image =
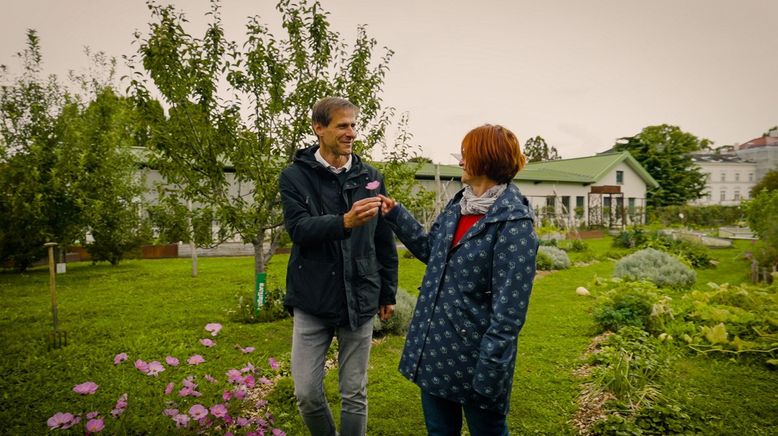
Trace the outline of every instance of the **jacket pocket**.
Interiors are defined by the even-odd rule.
[[[313,315],[326,316],[335,316],[341,312],[344,296],[342,287],[336,279],[338,275],[336,274],[337,263],[314,260],[299,257],[295,263],[289,266],[295,271],[289,275],[289,286],[297,297],[297,303],[301,309]]]
[[[378,311],[381,282],[375,257],[363,257],[361,258],[355,258],[356,271],[355,284],[356,295],[360,313],[367,314]]]

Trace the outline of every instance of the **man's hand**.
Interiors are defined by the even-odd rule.
[[[378,197],[371,197],[356,201],[352,206],[350,211],[343,215],[344,227],[348,229],[359,227],[367,223],[378,215],[379,208],[381,207],[381,199]]]
[[[395,307],[394,303],[391,305],[381,305],[379,309],[379,317],[382,321],[386,321],[390,319],[393,315]]]

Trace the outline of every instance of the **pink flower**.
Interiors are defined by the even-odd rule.
[[[179,363],[179,359],[176,358],[171,356],[166,356],[165,360],[168,365],[171,366],[178,366],[180,362]]]
[[[208,374],[204,374],[204,376],[203,376],[205,380],[213,384],[218,383],[218,382],[215,378]]]
[[[179,410],[174,408],[163,409],[163,414],[167,416],[175,416],[179,414]]]
[[[169,382],[171,383],[168,383],[164,391],[164,395],[170,395],[173,391],[175,386],[173,382]]]
[[[272,431],[272,435],[275,436],[285,436],[286,434],[281,429],[275,428]]]
[[[265,407],[268,403],[267,400],[262,399],[262,400],[257,401],[256,406],[256,408],[260,409]]]
[[[210,324],[206,324],[205,329],[206,331],[210,332],[212,336],[217,336],[219,332],[222,328],[222,325],[218,323],[208,323]]]
[[[86,424],[85,428],[87,432],[92,433],[96,433],[102,431],[104,428],[104,421],[101,419],[90,419]]]
[[[195,355],[191,356],[186,362],[190,365],[197,365],[205,362],[205,359],[200,355]]]
[[[125,352],[117,354],[114,358],[114,365],[118,365],[122,362],[127,360],[128,358],[128,356]]]
[[[231,383],[235,384],[240,383],[243,379],[241,371],[239,371],[235,369],[229,369],[226,374],[228,377],[228,381]]]
[[[247,372],[254,373],[256,369],[249,361],[245,367],[241,369],[241,372]]]
[[[72,390],[77,393],[83,395],[90,395],[95,393],[99,386],[93,382],[89,381],[84,383],[76,385]]]
[[[99,412],[97,411],[93,411],[86,414],[86,419],[88,419],[90,420],[95,418],[99,416]]]
[[[113,410],[111,411],[111,415],[116,418],[123,413],[127,406],[127,393],[123,393],[117,401],[115,405]]]
[[[186,387],[194,389],[198,386],[197,385],[194,381],[194,380],[193,376],[189,376],[182,380],[182,384]]]
[[[70,413],[57,412],[47,420],[47,424],[50,429],[64,429],[68,428],[74,424],[74,415]]]
[[[240,427],[244,427],[250,424],[251,422],[250,420],[244,417],[238,417],[236,421],[237,421],[237,426]]]
[[[222,404],[219,403],[212,406],[211,405],[210,411],[212,415],[218,418],[223,418],[227,415],[228,411],[226,407]]]
[[[208,409],[203,406],[204,405],[196,404],[191,406],[189,410],[189,414],[193,419],[199,420],[208,416]]]
[[[185,427],[188,425],[189,421],[189,416],[184,414],[178,414],[172,417],[172,418],[174,422],[175,422],[177,427]]]
[[[214,346],[215,344],[215,342],[210,339],[206,339],[200,339],[200,343],[205,346],[209,348]]]
[[[255,380],[253,376],[251,375],[249,375],[244,378],[242,383],[248,388],[250,389],[254,388],[255,384]]]
[[[374,190],[379,188],[380,184],[380,183],[377,179],[366,184],[365,188],[369,190]]]
[[[278,370],[280,365],[279,364],[273,357],[271,357],[268,359],[268,363],[272,370],[276,371]]]
[[[222,397],[224,401],[229,401],[232,397],[232,392],[230,391],[224,391]]]
[[[202,394],[193,388],[187,387],[185,387],[180,390],[178,395],[182,397],[190,396],[197,397],[201,396]]]
[[[159,374],[161,372],[166,371],[164,367],[160,362],[156,361],[151,361],[153,362],[149,362],[147,367],[148,371],[145,373],[150,376],[155,376]]]
[[[270,380],[263,376],[258,380],[259,382],[260,383],[264,385],[269,385],[273,383]]]
[[[242,353],[246,354],[251,353],[255,351],[255,347],[250,346],[248,347],[243,348],[239,346],[238,347]]]
[[[140,359],[139,359],[134,362],[135,369],[136,368],[137,369],[141,372],[145,374],[149,372],[148,364],[144,361]]]

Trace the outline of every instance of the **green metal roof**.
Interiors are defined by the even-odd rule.
[[[605,153],[587,157],[528,163],[517,175],[513,180],[522,181],[576,183],[591,184],[596,183],[617,165],[624,162],[638,174],[650,188],[658,187],[656,180],[627,152],[621,152]],[[444,165],[440,164],[439,169],[441,179],[461,179],[461,168],[456,165]],[[416,173],[418,179],[432,179],[435,175],[435,164],[423,164]]]

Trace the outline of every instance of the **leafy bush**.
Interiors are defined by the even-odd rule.
[[[566,269],[570,267],[571,262],[566,252],[556,247],[550,246],[540,246],[537,255],[537,268],[541,270],[553,270]]]
[[[650,319],[654,306],[659,300],[656,286],[647,282],[617,282],[611,282],[611,287],[599,300],[593,312],[595,321],[603,330],[618,331],[624,327],[638,327],[647,330],[651,323]]]
[[[271,322],[289,317],[290,315],[283,304],[284,290],[278,288],[273,289],[266,289],[265,298],[265,302],[257,314],[253,292],[237,295],[238,303],[236,308],[228,311],[233,321],[245,323]]]
[[[589,248],[587,243],[582,240],[578,239],[574,239],[571,244],[569,250],[569,251],[578,252],[584,252],[588,250]]]
[[[648,280],[660,287],[664,287],[680,289],[687,289],[692,287],[697,279],[695,271],[682,264],[680,261],[666,253],[650,248],[646,248],[623,258],[615,266],[614,277],[632,280]]]
[[[709,250],[702,244],[685,239],[676,239],[669,235],[657,232],[650,235],[649,239],[640,248],[652,248],[672,254],[685,261],[691,266],[695,268],[708,268],[713,266],[712,260]]]
[[[707,228],[736,225],[740,221],[744,219],[743,210],[738,206],[722,206],[718,205],[704,206],[697,206],[686,205],[682,206],[668,206],[648,209],[648,223],[656,223],[666,226],[676,225],[687,226],[695,228]]]
[[[647,234],[641,229],[636,227],[631,230],[625,230],[613,239],[613,246],[620,248],[634,248],[643,246],[648,239]]]
[[[373,330],[374,334],[387,335],[389,334],[402,335],[406,334],[415,309],[416,299],[403,289],[398,288],[396,298],[396,303],[393,317],[386,321],[381,321],[377,315],[373,321]]]

